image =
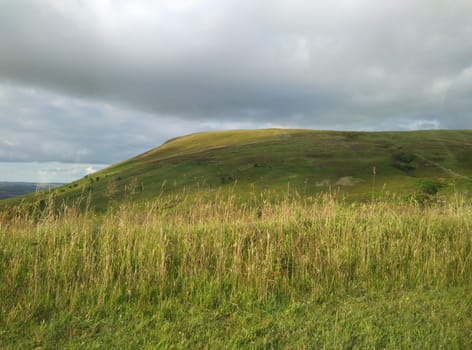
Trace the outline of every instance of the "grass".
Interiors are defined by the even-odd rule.
[[[295,193],[276,198],[268,194],[253,193],[241,199],[237,193],[220,191],[212,197],[196,197],[184,192],[163,195],[149,202],[118,202],[101,216],[81,205],[65,206],[58,213],[52,200],[37,212],[10,209],[0,212],[0,344],[5,348],[256,348],[397,349],[472,348],[472,203],[459,195],[449,197],[447,201],[427,204],[393,198],[379,198],[365,202],[347,202],[333,195],[300,196]]]

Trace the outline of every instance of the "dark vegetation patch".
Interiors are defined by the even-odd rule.
[[[392,156],[393,160],[392,166],[406,173],[411,174],[416,168],[416,166],[414,162],[416,160],[416,156],[412,153],[401,150],[397,150],[399,151],[394,152]]]
[[[359,139],[362,133],[358,132],[344,132],[343,134],[346,140],[350,140],[350,141]]]
[[[428,195],[436,195],[439,191],[441,189],[445,187],[446,185],[442,182],[436,180],[428,179],[421,179],[419,180],[418,181],[418,187],[421,193]]]
[[[227,184],[228,184],[232,183],[236,181],[236,177],[233,175],[221,175],[220,178],[220,182],[222,185]]]

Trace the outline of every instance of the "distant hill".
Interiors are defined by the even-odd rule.
[[[54,188],[63,184],[57,183],[40,183],[18,182],[0,182],[0,199],[9,198],[19,196],[40,190]]]
[[[421,191],[447,194],[456,191],[466,191],[472,188],[472,130],[440,130],[405,132],[351,132],[287,129],[267,129],[209,132],[197,133],[169,140],[159,147],[128,160],[123,161],[82,179],[53,190],[59,199],[73,200],[86,194],[91,196],[92,205],[103,208],[109,203],[129,199],[140,201],[155,198],[161,194],[169,194],[185,191],[190,195],[211,195],[222,188],[232,188],[243,196],[250,198],[251,193],[270,190],[273,194],[297,191],[301,196],[308,196],[325,191],[338,190],[353,198],[370,198],[371,193],[385,191],[406,195]]]

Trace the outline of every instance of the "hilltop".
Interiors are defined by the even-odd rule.
[[[448,193],[472,188],[472,130],[441,130],[402,132],[350,132],[295,129],[265,129],[261,130],[249,130],[202,132],[172,139],[158,147],[128,160],[123,161],[77,181],[54,189],[58,199],[73,200],[81,196],[90,195],[94,206],[101,208],[111,201],[119,202],[128,197],[138,201],[152,199],[159,195],[185,191],[191,194],[210,195],[221,189],[233,187],[242,196],[269,190],[274,194],[290,191],[307,197],[320,192],[338,190],[353,198],[359,199],[370,198],[372,192],[378,193],[382,191],[404,195],[415,194],[422,191],[428,193]],[[27,200],[33,195],[22,197]]]

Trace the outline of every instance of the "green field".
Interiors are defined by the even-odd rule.
[[[380,349],[472,349],[472,268],[471,131],[431,131],[404,133],[363,133],[276,129],[271,130],[200,133],[172,140],[158,148],[73,183],[50,191],[4,201],[0,213],[0,349],[108,349],[201,348]]]

